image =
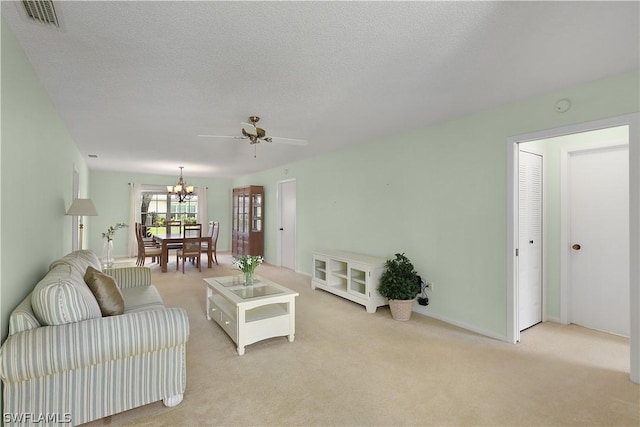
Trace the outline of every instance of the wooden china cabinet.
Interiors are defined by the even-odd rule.
[[[264,190],[263,186],[250,185],[249,186],[234,188],[232,195],[232,256],[247,255],[251,255],[264,256],[263,242],[264,214]]]

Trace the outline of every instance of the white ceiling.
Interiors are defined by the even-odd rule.
[[[20,2],[2,1],[2,17],[11,27],[83,155],[96,154],[98,159],[86,157],[90,169],[176,175],[182,165],[186,176],[232,177],[277,166],[353,144],[358,144],[552,91],[639,68],[639,2],[179,2],[157,1],[129,2],[95,1],[53,3],[62,22],[61,30],[27,21]],[[261,143],[253,149],[246,140],[200,138],[198,134],[240,135],[241,125],[251,115],[258,115],[268,135],[309,140],[307,147]]]

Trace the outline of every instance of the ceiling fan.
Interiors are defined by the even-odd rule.
[[[241,130],[242,136],[205,135],[198,135],[199,137],[220,138],[248,139],[251,145],[259,143],[263,141],[271,143],[272,142],[293,145],[305,146],[309,142],[303,139],[298,139],[278,137],[267,136],[264,129],[257,127],[256,123],[261,119],[257,116],[249,116],[249,123],[241,122],[242,127]]]

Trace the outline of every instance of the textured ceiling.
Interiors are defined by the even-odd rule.
[[[178,166],[185,166],[184,176],[236,176],[394,134],[589,81],[639,69],[639,2],[157,2],[58,2],[54,5],[63,25],[60,30],[27,21],[20,3],[2,1],[2,19],[11,27],[82,154],[99,156],[86,159],[90,169],[177,175]],[[308,139],[307,147],[262,143],[253,148],[246,140],[200,138],[198,134],[237,135],[249,115],[260,115],[262,127],[272,136]]]

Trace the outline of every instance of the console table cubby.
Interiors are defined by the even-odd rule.
[[[377,292],[386,259],[346,251],[330,250],[319,250],[313,252],[313,268],[311,285],[312,289],[319,288],[365,306],[368,313],[375,313],[377,307],[387,305],[388,301]]]

